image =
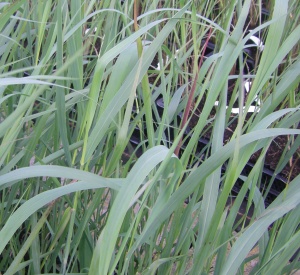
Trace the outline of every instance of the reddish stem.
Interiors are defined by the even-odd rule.
[[[181,125],[180,126],[180,130],[182,130],[186,124],[188,119],[189,113],[190,112],[194,96],[199,72],[203,62],[205,52],[212,33],[212,29],[211,27],[205,42],[201,56],[201,57],[195,77],[191,90],[190,94],[189,95],[188,100],[184,113]],[[182,145],[182,136],[175,150],[175,155],[179,156],[179,151]]]

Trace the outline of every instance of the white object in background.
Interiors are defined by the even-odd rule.
[[[259,38],[255,36],[251,36],[249,39],[253,41],[254,43],[258,48],[261,53],[264,49],[264,46],[263,42]]]
[[[260,108],[259,109],[260,103],[260,101],[258,97],[256,96],[254,100],[257,104],[257,106],[250,106],[248,110],[247,111],[248,113],[259,112]],[[247,80],[244,85],[247,94],[250,91],[251,83],[252,85],[251,81]],[[231,111],[231,113],[235,114],[239,114],[240,112],[240,108],[232,108]],[[215,106],[217,106],[219,105],[219,101],[216,101],[215,104]],[[243,107],[243,111],[245,111],[245,107]],[[226,110],[228,107],[229,106],[226,106]]]
[[[164,65],[168,63],[169,59],[168,55],[166,58],[166,62],[165,63],[163,58],[162,60],[162,64]],[[160,64],[158,61],[157,66],[155,69],[157,70],[161,70]],[[177,55],[179,51],[180,50],[176,49],[175,54],[174,60],[175,59],[177,59]]]
[[[85,35],[86,35],[90,32],[90,28],[85,30]],[[97,28],[96,26],[93,30],[93,33],[96,33],[97,29]]]

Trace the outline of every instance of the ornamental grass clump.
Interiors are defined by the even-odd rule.
[[[266,201],[276,177],[286,165],[296,166],[300,145],[300,100],[299,87],[300,71],[299,46],[300,30],[299,21],[300,9],[296,0],[285,1],[273,0],[265,5],[264,1],[182,1],[63,1],[29,1],[19,0],[0,3],[0,198],[0,274],[210,274],[291,274],[300,269],[299,253],[300,233],[300,175],[286,180],[285,187],[269,205]],[[267,182],[263,175],[265,158],[273,138],[286,135],[288,140],[273,175]],[[252,168],[246,175],[243,170],[255,152],[257,158]],[[199,149],[199,139],[207,140],[205,147]],[[240,183],[239,193],[232,192],[236,182]],[[162,100],[164,108],[159,108],[156,100]],[[246,210],[240,215],[242,203]],[[225,137],[228,128],[232,133]]]

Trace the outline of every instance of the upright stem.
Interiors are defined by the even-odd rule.
[[[212,29],[211,27],[205,42],[198,67],[193,83],[190,94],[189,95],[188,100],[184,113],[183,117],[182,122],[180,125],[180,130],[182,130],[186,124],[188,119],[189,113],[190,112],[194,96],[199,72],[203,62],[205,52],[212,33]],[[182,136],[176,148],[174,153],[178,156],[179,156],[179,151],[182,145]]]
[[[144,100],[145,110],[146,122],[147,134],[149,145],[150,148],[154,146],[154,135],[153,120],[152,116],[151,99],[151,93],[149,85],[149,81],[147,75],[144,75],[141,82],[142,86],[143,102]],[[137,22],[139,4],[138,0],[134,0],[134,28],[136,32],[139,28]],[[143,49],[141,38],[137,38],[137,47],[139,59],[142,55]]]

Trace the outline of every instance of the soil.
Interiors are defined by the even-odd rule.
[[[277,136],[272,142],[266,154],[265,161],[265,167],[268,167],[269,169],[274,171],[276,169],[278,162],[279,164],[280,159],[284,153],[286,146],[289,146],[289,141],[287,136]],[[288,163],[284,167],[281,172],[281,175],[289,181],[289,180],[293,180],[294,178],[300,174],[300,148],[298,148],[293,156]],[[250,160],[250,161],[255,162],[258,158],[260,154],[260,151],[254,154],[253,154]]]
[[[292,137],[284,136],[277,136],[271,143],[266,153],[265,158],[265,168],[270,169],[272,172],[275,171],[278,164],[283,154],[286,154],[288,149],[291,143],[290,138]],[[300,148],[298,148],[288,163],[284,167],[280,173],[280,174],[286,181],[290,181],[300,174]],[[224,144],[230,141],[231,137],[237,126],[237,117],[232,117],[232,121],[225,130],[224,135]],[[197,124],[202,107],[200,105],[198,108],[198,113],[194,114],[191,119],[189,126],[192,128]],[[257,161],[261,153],[261,149],[251,156],[249,161],[253,163]],[[207,129],[203,137],[209,140],[211,136],[211,129]],[[214,112],[212,112],[211,117],[214,117]],[[298,129],[300,129],[300,125],[298,125]],[[250,118],[250,115],[247,117]]]

